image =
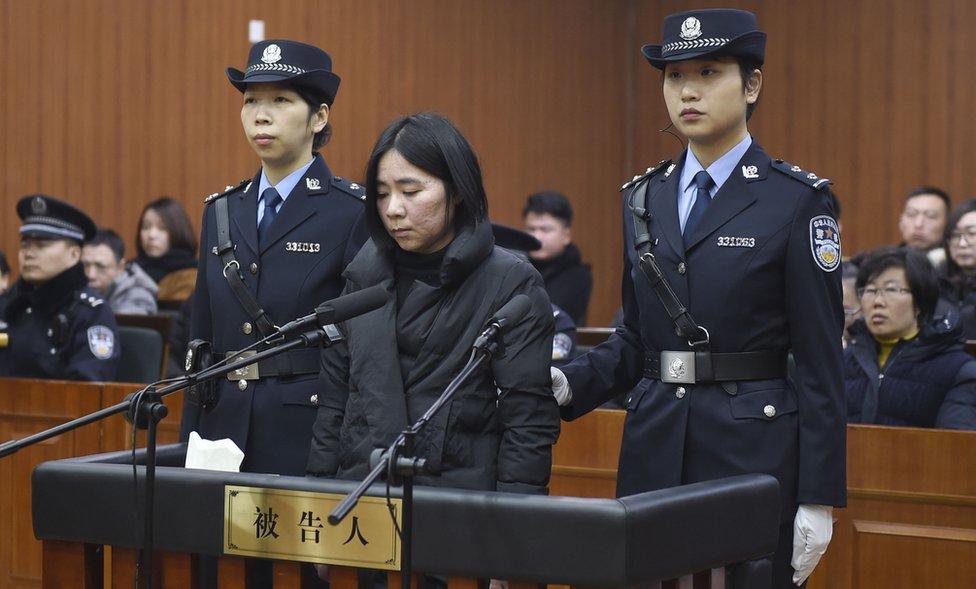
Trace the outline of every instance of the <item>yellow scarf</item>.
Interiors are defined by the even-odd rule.
[[[876,340],[879,344],[879,352],[878,357],[879,367],[884,368],[885,365],[895,345],[902,341],[909,341],[915,338],[919,332],[917,328],[915,328],[905,336],[901,338],[887,339],[876,338]]]

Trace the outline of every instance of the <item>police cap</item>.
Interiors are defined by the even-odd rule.
[[[647,44],[642,47],[641,52],[653,67],[663,70],[668,62],[688,60],[719,54],[750,58],[756,61],[761,65],[764,61],[766,34],[759,29],[756,16],[749,11],[730,9],[702,9],[671,14],[665,18],[663,28],[663,40],[661,45]]]
[[[79,209],[65,202],[50,196],[41,194],[36,194],[23,197],[18,202],[16,206],[17,213],[22,221],[20,235],[28,237],[39,237],[55,239],[71,239],[79,242],[83,242],[93,237],[96,231],[96,225],[89,216]]]
[[[228,67],[226,73],[229,80],[239,91],[244,92],[249,83],[281,83],[308,88],[318,92],[325,96],[327,104],[331,105],[335,98],[341,79],[332,72],[332,60],[328,53],[315,46],[295,41],[280,39],[274,39],[255,43],[250,49],[247,67],[244,72],[237,69]]]

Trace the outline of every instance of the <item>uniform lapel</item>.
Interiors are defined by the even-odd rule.
[[[769,159],[754,140],[752,144],[721,188],[716,194],[704,214],[698,226],[688,240],[688,252],[708,236],[754,202],[756,198],[749,185],[753,182],[764,180],[770,167]]]
[[[649,191],[650,209],[672,250],[679,254],[684,254],[684,247],[679,224],[677,208],[677,199],[680,170],[683,163],[683,157],[675,164],[671,164],[664,174],[657,176],[650,181]]]
[[[268,230],[267,240],[262,240],[261,249],[261,254],[265,253],[269,248],[300,224],[316,214],[317,208],[311,197],[327,193],[332,184],[332,175],[321,156],[316,155],[311,166],[286,199],[272,225]]]
[[[242,236],[244,243],[256,254],[258,250],[257,229],[257,195],[261,171],[257,174],[244,191],[226,198],[237,198],[238,202],[231,214],[232,220],[236,227],[238,234]]]

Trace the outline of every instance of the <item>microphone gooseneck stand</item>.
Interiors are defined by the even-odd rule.
[[[168,414],[168,410],[162,402],[162,398],[187,387],[213,379],[268,358],[299,347],[313,347],[322,344],[327,347],[341,340],[341,336],[330,335],[323,326],[301,334],[298,338],[275,345],[245,358],[240,358],[231,362],[221,363],[180,378],[157,390],[153,384],[138,392],[128,395],[125,400],[117,404],[19,440],[11,440],[0,445],[0,459],[26,447],[120,413],[127,413],[126,419],[133,423],[133,427],[147,430],[147,441],[144,486],[144,519],[143,540],[138,563],[137,576],[140,588],[152,589],[153,522],[155,465],[157,424]]]
[[[436,414],[451,401],[459,388],[488,361],[496,354],[502,354],[501,344],[495,341],[505,324],[492,323],[475,342],[471,357],[463,369],[449,384],[440,396],[416,422],[401,433],[387,449],[377,456],[375,451],[370,463],[377,462],[365,479],[336,506],[327,518],[331,525],[336,526],[347,516],[372,484],[386,473],[389,484],[402,486],[402,512],[400,529],[401,543],[401,585],[403,589],[410,589],[412,570],[412,545],[413,477],[426,471],[426,460],[413,456],[415,438]]]

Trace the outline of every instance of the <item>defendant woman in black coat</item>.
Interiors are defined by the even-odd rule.
[[[323,375],[327,388],[320,393],[308,468],[312,475],[361,480],[367,473],[371,450],[388,447],[400,432],[419,418],[467,362],[473,343],[493,313],[518,294],[527,294],[533,302],[531,312],[504,334],[505,356],[493,358],[489,367],[471,378],[417,438],[416,455],[425,457],[434,474],[416,478],[417,484],[527,493],[546,493],[550,473],[551,449],[559,434],[559,413],[550,390],[549,366],[553,333],[552,313],[540,276],[529,263],[494,245],[480,167],[471,146],[455,127],[440,115],[424,113],[395,120],[379,137],[367,166],[366,219],[371,238],[344,272],[347,293],[381,284],[390,295],[385,307],[345,322],[346,343],[323,351]]]

